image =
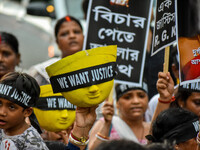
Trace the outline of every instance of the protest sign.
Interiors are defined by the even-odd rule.
[[[122,5],[118,5],[112,1],[108,0],[100,1],[96,0],[91,0],[89,4],[88,14],[87,19],[87,30],[84,43],[84,49],[88,49],[110,45],[117,45],[117,63],[118,73],[115,78],[115,82],[118,83],[132,84],[141,85],[142,83],[143,74],[145,58],[146,53],[147,37],[149,29],[151,12],[152,8],[152,0],[142,0],[127,1]]]
[[[175,0],[157,0],[156,9],[156,15],[155,26],[153,36],[153,41],[151,55],[152,56],[154,55],[161,50],[171,45],[175,42],[176,42],[176,34],[177,36],[176,30],[177,26],[176,28],[176,9]]]
[[[178,37],[179,35],[178,41],[179,61],[179,69],[180,89],[182,88],[183,90],[186,89],[189,91],[195,91],[199,92],[200,90],[200,25],[199,27],[200,21],[200,2],[198,1],[182,0],[177,0],[178,23]]]

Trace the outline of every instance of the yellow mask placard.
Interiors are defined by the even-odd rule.
[[[61,92],[64,97],[73,104],[80,107],[91,107],[99,104],[105,100],[108,96],[113,86],[114,80],[116,63],[117,53],[117,45],[112,46],[100,47],[88,50],[84,50],[76,53],[72,55],[68,56],[53,64],[46,68],[46,70],[49,76],[54,92]]]
[[[49,131],[57,132],[66,129],[72,125],[75,119],[75,110],[76,106],[75,106],[68,101],[63,97],[61,93],[58,93],[54,94],[52,88],[50,84],[48,85],[46,85],[40,86],[41,92],[40,97],[36,104],[37,105],[33,108],[36,116],[41,127],[46,130]]]

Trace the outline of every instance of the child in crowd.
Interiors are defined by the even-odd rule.
[[[2,150],[6,149],[19,150],[49,150],[40,135],[35,128],[30,125],[26,124],[25,118],[29,117],[32,113],[32,106],[34,106],[36,101],[39,97],[40,92],[40,88],[35,79],[25,73],[14,72],[10,72],[2,77],[0,81],[0,129],[1,127],[0,134],[0,149]]]

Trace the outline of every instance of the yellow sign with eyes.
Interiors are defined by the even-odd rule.
[[[49,131],[57,132],[60,131],[65,130],[72,125],[75,120],[75,110],[76,106],[75,106],[68,101],[63,97],[61,93],[58,93],[54,94],[52,88],[50,84],[48,85],[46,85],[40,86],[41,92],[40,97],[36,104],[37,105],[33,108],[36,116],[41,127],[46,130]]]
[[[110,46],[100,47],[88,50],[84,50],[76,53],[72,55],[68,56],[53,64],[47,67],[46,70],[50,78],[51,84],[53,88],[54,93],[61,92],[63,96],[67,99],[73,104],[80,107],[91,107],[99,104],[105,100],[108,96],[113,86],[116,66],[117,52],[117,46],[115,45]]]

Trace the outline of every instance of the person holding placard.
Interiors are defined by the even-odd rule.
[[[152,128],[150,131],[151,136],[147,136],[148,140],[154,142],[163,142],[164,139],[172,141],[170,142],[175,142],[176,146],[174,147],[178,149],[189,150],[193,150],[191,149],[197,150],[198,148],[198,139],[196,142],[196,138],[199,131],[199,118],[198,103],[197,105],[194,103],[198,102],[198,97],[195,92],[192,92],[192,94],[187,96],[186,97],[187,93],[183,92],[181,96],[177,97],[175,93],[175,100],[173,96],[175,92],[174,91],[174,84],[172,78],[169,73],[159,72],[159,76],[157,83],[157,88],[160,95],[158,99],[158,103],[152,120]],[[177,104],[177,106],[171,105],[174,103],[174,99]],[[174,108],[169,108],[171,107],[176,107]],[[181,118],[183,119],[178,119]]]
[[[118,112],[119,112],[118,116],[113,116],[114,114],[114,109],[113,104],[107,101],[106,100],[104,104],[102,107],[102,112],[104,117],[99,119],[94,126],[91,131],[90,135],[91,139],[89,145],[89,149],[93,149],[101,143],[105,141],[111,140],[114,139],[128,139],[136,142],[137,143],[143,144],[147,144],[145,137],[148,133],[150,128],[150,124],[143,121],[144,117],[144,114],[147,108],[148,103],[147,86],[143,81],[142,87],[132,86],[131,85],[119,84],[115,87],[117,98],[117,104]]]

